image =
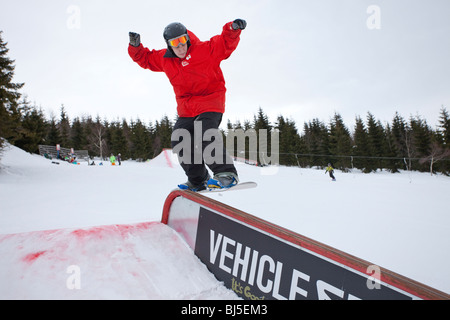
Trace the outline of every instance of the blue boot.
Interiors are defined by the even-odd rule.
[[[210,189],[224,189],[232,187],[238,184],[239,180],[237,174],[236,174],[232,172],[223,172],[217,174],[211,179],[209,179],[207,183],[207,187]]]
[[[178,188],[182,190],[190,190],[196,192],[202,191],[207,189],[207,183],[208,183],[210,179],[210,175],[208,174],[206,178],[201,184],[197,185],[192,184],[190,181],[184,182],[186,183],[180,184],[179,183]]]

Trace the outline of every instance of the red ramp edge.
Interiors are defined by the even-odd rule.
[[[370,277],[373,273],[368,271],[370,266],[374,266],[374,264],[351,255],[319,242],[291,231],[215,200],[194,192],[183,190],[174,190],[168,196],[164,204],[161,222],[165,224],[169,224],[170,212],[172,204],[176,198],[181,197],[196,203],[200,206],[213,210],[238,221],[255,229],[260,230],[292,244],[316,253],[316,254],[348,267]],[[384,268],[379,267],[380,273],[379,280],[391,286],[404,291],[419,299],[432,300],[450,300],[450,295]]]

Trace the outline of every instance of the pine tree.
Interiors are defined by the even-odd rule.
[[[6,138],[8,140],[15,139],[15,134],[14,130],[19,124],[17,121],[21,118],[16,115],[20,114],[17,110],[19,100],[21,95],[18,91],[20,89],[24,86],[24,83],[12,83],[15,69],[14,61],[7,57],[8,50],[7,43],[3,42],[2,31],[0,31],[0,138]],[[0,149],[2,145],[2,140],[0,139]]]
[[[272,127],[271,127],[269,119],[267,115],[266,115],[261,107],[259,107],[257,115],[254,115],[253,128],[254,129],[257,131],[258,131],[261,129],[265,129],[269,131],[270,131]]]
[[[384,163],[382,159],[378,159],[376,158],[384,157],[386,152],[386,142],[384,129],[380,121],[377,121],[373,115],[369,112],[367,116],[367,123],[368,141],[369,143],[368,148],[369,152],[368,156],[373,157],[369,162],[371,170],[381,169],[384,167]]]
[[[330,129],[329,133],[330,139],[329,146],[330,154],[338,156],[347,156],[351,154],[352,147],[352,143],[350,133],[344,123],[343,118],[338,114],[336,112],[330,124]],[[343,170],[351,166],[349,158],[337,157],[329,160],[334,163],[333,164],[335,168],[339,168]]]
[[[59,143],[61,139],[59,133],[59,129],[58,131],[57,124],[55,118],[55,116],[52,116],[50,122],[48,129],[46,140],[46,144],[48,145],[55,146]]]
[[[392,138],[397,157],[408,157],[407,146],[407,124],[405,120],[396,112],[395,116],[392,121],[391,134]]]
[[[253,129],[256,131],[258,143],[258,163],[264,165],[268,163],[268,155],[271,151],[271,135],[272,127],[269,120],[268,116],[264,112],[261,107],[259,107],[257,115],[254,116]],[[266,139],[261,136],[262,130],[264,130]],[[253,154],[248,156],[253,157]]]
[[[153,157],[161,153],[162,149],[167,148],[171,148],[171,136],[173,128],[173,124],[169,119],[167,115],[164,115],[160,122],[156,121],[153,136],[154,136],[153,151]]]
[[[117,156],[120,152],[122,159],[123,157],[124,159],[123,154],[127,155],[127,150],[128,148],[126,139],[124,135],[124,131],[123,131],[120,123],[118,120],[110,123],[108,130],[108,134],[107,135],[109,139],[108,142],[109,148],[111,153]]]
[[[9,113],[9,119],[11,126],[10,131],[9,129],[10,134],[7,138],[10,143],[20,148],[23,148],[28,138],[28,134],[26,130],[22,127],[23,115],[27,113],[31,110],[30,103],[25,96],[22,100],[16,103],[10,108]]]
[[[306,153],[310,155],[309,166],[318,166],[322,167],[326,165],[328,161],[322,157],[330,155],[329,146],[329,134],[327,126],[322,122],[316,118],[311,121],[304,124],[304,134],[302,139],[306,148]]]
[[[436,139],[439,145],[443,150],[444,155],[446,151],[450,151],[450,117],[445,107],[441,107],[441,113],[439,119],[439,125],[438,129],[436,133]],[[448,175],[450,171],[450,157],[448,154],[443,160],[435,169]]]
[[[410,122],[412,133],[412,147],[414,151],[416,157],[420,158],[424,158],[428,157],[431,153],[432,149],[432,131],[424,119],[420,118],[420,115],[415,117],[411,117]],[[419,163],[415,169],[422,171],[428,171],[428,166]]]
[[[278,116],[275,128],[279,130],[280,134],[279,135],[280,164],[285,165],[299,165],[296,154],[299,152],[300,138],[293,120],[285,119],[282,115]]]
[[[353,163],[353,167],[355,167],[363,170],[363,172],[368,173],[373,170],[371,163],[368,161],[367,157],[369,154],[369,141],[367,129],[365,127],[363,120],[358,116],[356,120],[353,139],[354,140],[353,153],[354,158]]]
[[[15,142],[16,146],[28,152],[33,153],[39,153],[39,148],[37,147],[41,144],[44,144],[47,133],[48,124],[43,113],[42,109],[38,109],[37,106],[30,106],[26,100],[24,100],[23,104],[20,108],[21,111],[20,136]]]
[[[392,140],[395,150],[395,156],[405,159],[403,161],[407,167],[407,170],[410,170],[412,165],[411,160],[413,156],[412,141],[412,131],[407,122],[396,112],[395,116],[392,122],[391,136]],[[406,162],[407,158],[409,160]]]
[[[72,147],[70,141],[70,128],[71,130],[69,118],[65,110],[65,109],[64,105],[61,105],[60,114],[60,120],[58,124],[59,133],[61,141],[58,143],[62,146],[60,147],[70,148]]]
[[[83,126],[79,118],[79,117],[74,118],[74,119],[72,123],[71,132],[71,141],[70,145],[76,150],[81,150],[86,148],[87,139],[84,130]]]
[[[146,160],[152,158],[153,153],[151,149],[150,138],[150,133],[148,128],[143,124],[139,118],[134,123],[132,122],[130,126],[131,130],[131,158],[139,160]]]
[[[403,164],[401,160],[395,159],[397,155],[396,144],[395,146],[392,130],[390,124],[387,124],[385,129],[386,143],[386,157],[388,157],[391,159],[386,159],[385,164],[387,169],[388,169],[393,173],[399,172],[398,169],[402,168]]]
[[[124,143],[124,148],[121,153],[121,156],[122,160],[125,160],[130,158],[130,154],[131,136],[131,130],[125,118],[122,120],[121,131],[122,129],[122,134],[124,138],[125,142]]]
[[[450,117],[445,107],[441,107],[441,113],[439,119],[439,130],[438,132],[441,138],[441,143],[445,148],[450,149]]]

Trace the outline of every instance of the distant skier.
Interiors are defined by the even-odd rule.
[[[237,171],[230,157],[227,153],[222,141],[202,141],[201,147],[195,145],[195,136],[204,137],[204,133],[209,129],[218,130],[225,108],[225,81],[220,66],[221,61],[227,59],[236,48],[240,40],[241,30],[246,28],[246,21],[237,19],[224,25],[222,33],[213,37],[208,41],[202,42],[181,23],[171,23],[165,28],[163,36],[167,44],[167,49],[159,50],[149,50],[140,43],[140,34],[129,32],[130,42],[128,50],[130,57],[143,68],[158,72],[165,72],[173,87],[176,96],[178,119],[174,127],[174,132],[187,132],[191,135],[190,158],[183,154],[183,149],[177,154],[181,160],[184,155],[190,160],[180,162],[188,178],[188,182],[178,185],[182,189],[189,189],[195,191],[205,190],[207,186],[211,188],[226,188],[238,184],[238,176]],[[221,160],[205,164],[215,173],[212,180],[205,165],[204,151],[212,142],[221,144],[223,148],[223,155]],[[172,148],[176,147],[181,141],[172,140]],[[194,128],[198,128],[201,124],[201,132],[194,133]]]
[[[118,164],[120,167],[121,163],[121,154],[119,153],[117,157]]]
[[[116,161],[116,157],[112,154],[111,153],[110,159],[109,159],[111,163],[111,165],[113,165],[114,166]]]
[[[334,169],[331,163],[328,163],[328,167],[326,168],[325,175],[328,171],[330,178],[331,176],[332,181],[336,181],[336,178],[334,176]]]

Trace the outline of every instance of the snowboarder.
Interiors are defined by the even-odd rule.
[[[237,171],[230,157],[226,151],[222,141],[206,141],[202,138],[202,146],[196,146],[194,136],[204,137],[204,133],[210,129],[218,130],[225,108],[225,81],[220,66],[221,61],[227,59],[236,48],[240,40],[241,30],[245,29],[247,24],[245,20],[237,19],[224,25],[222,33],[213,37],[208,41],[201,41],[189,30],[182,24],[177,22],[169,24],[164,30],[163,35],[167,45],[167,49],[157,50],[150,50],[141,44],[139,33],[129,32],[130,41],[128,52],[131,58],[143,68],[158,72],[165,72],[173,87],[176,96],[178,119],[174,127],[174,133],[179,130],[187,130],[191,136],[190,157],[182,154],[190,150],[181,149],[178,154],[181,165],[187,175],[188,181],[178,186],[182,189],[189,189],[195,191],[200,191],[208,188],[227,188],[235,185],[239,182]],[[212,142],[220,143],[223,149],[222,161],[205,162],[204,151]],[[173,133],[172,138],[172,149],[183,141],[174,139]],[[212,180],[205,165],[205,163],[214,174]],[[194,133],[194,129],[199,130],[201,127],[201,132]]]
[[[118,164],[120,167],[121,163],[121,154],[119,153],[117,157]]]
[[[334,168],[331,163],[328,163],[328,167],[326,168],[325,175],[328,171],[330,178],[331,176],[332,181],[336,181],[335,177],[334,176]]]

